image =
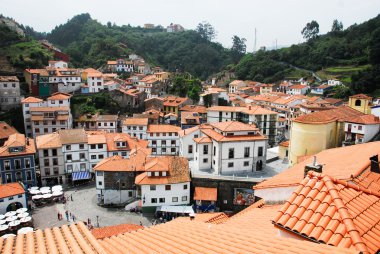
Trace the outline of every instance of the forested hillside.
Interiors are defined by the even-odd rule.
[[[213,42],[206,38],[196,31],[190,30],[184,32],[174,33],[169,33],[165,32],[161,29],[146,29],[138,27],[132,27],[128,25],[118,26],[110,23],[103,25],[92,19],[89,14],[81,14],[71,19],[65,24],[58,26],[47,35],[47,39],[54,44],[70,55],[73,65],[84,67],[90,66],[95,67],[99,67],[105,63],[109,59],[120,57],[126,57],[129,53],[133,52],[142,56],[150,63],[161,66],[170,71],[180,70],[188,72],[196,76],[204,79],[213,73],[217,72],[226,65],[232,63],[233,55],[231,51],[224,48],[221,44]]]
[[[356,67],[359,71],[353,72],[351,76],[348,80],[354,90],[358,92],[372,92],[377,88],[376,85],[380,86],[378,69],[380,40],[380,15],[360,25],[353,25],[346,29],[337,29],[320,36],[316,35],[312,38],[308,38],[307,42],[278,50],[266,51],[260,51],[253,55],[248,53],[239,63],[235,69],[237,77],[241,79],[253,79],[258,81],[271,82],[275,82],[285,77],[288,73],[292,71],[292,66],[294,66],[313,71],[317,71],[328,67],[337,66],[349,66]]]

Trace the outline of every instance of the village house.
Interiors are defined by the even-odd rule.
[[[234,93],[238,91],[238,89],[242,88],[243,87],[247,87],[246,83],[244,81],[240,80],[236,80],[232,81],[229,85],[229,93]]]
[[[195,187],[193,200],[195,201],[195,208],[196,212],[201,212],[199,213],[206,212],[214,212],[216,208],[217,194],[217,188],[197,187]]]
[[[211,171],[211,174],[221,175],[226,174],[239,174],[250,173],[264,170],[266,162],[267,138],[260,133],[258,128],[253,125],[233,121],[228,122],[212,123],[210,128],[202,129],[199,137],[194,139],[195,143],[194,162],[194,171]]]
[[[24,134],[20,134],[16,133],[9,136],[8,140],[0,148],[0,162],[1,180],[2,184],[16,182],[22,182],[26,187],[35,186],[37,185],[36,173],[35,158],[36,148],[33,139],[26,138]]]
[[[138,187],[141,194],[142,206],[143,212],[155,212],[157,207],[172,205],[182,206],[190,203],[190,185],[191,179],[189,173],[188,163],[187,159],[180,157],[163,156],[163,157],[150,158],[146,163],[144,167],[144,172],[137,176],[135,180],[135,183]]]
[[[0,214],[4,214],[10,211],[14,211],[20,208],[28,208],[27,198],[25,192],[24,188],[21,183],[16,182],[14,183],[0,184]]]
[[[147,138],[148,118],[132,118],[134,117],[125,119],[122,125],[122,132],[127,134],[131,136],[132,137],[136,137],[140,139],[147,139]]]
[[[103,75],[101,72],[96,70],[92,68],[88,68],[82,71],[82,79],[86,81],[86,86],[88,86],[88,92],[91,93],[96,93],[102,91],[104,88],[104,84]]]
[[[212,86],[210,87],[206,87],[205,91],[201,94],[200,93],[200,98],[199,105],[204,105],[208,106],[213,105],[219,105],[219,101],[222,101],[226,103],[229,102],[229,98],[227,90],[222,88]]]
[[[201,129],[206,128],[210,128],[212,127],[207,124],[203,124],[197,126],[179,131],[180,144],[179,149],[179,155],[184,157],[188,159],[189,160],[193,160],[194,158],[195,148],[196,142],[195,144],[194,138],[198,138],[201,134]]]
[[[373,98],[364,94],[357,94],[349,97],[349,99],[348,106],[365,114],[371,114],[372,100]]]
[[[12,134],[15,134],[19,132],[13,127],[6,123],[7,122],[0,121],[0,146],[3,146],[4,144]]]
[[[72,129],[72,118],[70,106],[70,101],[71,95],[63,93],[55,93],[44,101],[41,99],[33,97],[29,97],[21,101],[22,105],[23,114],[25,131],[27,137],[34,137],[40,135],[54,132],[61,129]]]
[[[154,74],[154,75],[159,82],[166,82],[169,78],[169,72],[157,72],[155,73]]]
[[[187,98],[172,96],[168,96],[163,99],[163,110],[164,114],[166,114],[173,113],[178,116],[180,108],[186,105],[191,104],[191,100],[190,99],[186,97]]]
[[[261,107],[255,106],[240,107],[224,106],[215,106],[213,107],[207,108],[207,118],[209,123],[223,122],[232,121],[237,121],[249,124],[255,124],[259,129],[262,134],[267,135],[269,139],[268,141],[271,146],[277,143],[278,127],[278,113]]]
[[[107,68],[108,72],[112,72],[110,73],[116,72],[116,68],[117,62],[118,61],[111,60],[107,61]]]
[[[144,91],[140,91],[137,89],[128,89],[118,88],[120,89],[113,90],[110,94],[113,99],[117,102],[118,102],[121,107],[126,107],[131,109],[135,109],[142,108],[144,104],[144,100],[146,99],[146,94]]]
[[[20,104],[21,99],[20,92],[20,86],[18,78],[15,76],[0,76],[0,110],[4,111],[16,107]]]
[[[65,69],[63,68],[68,68],[68,63],[64,61],[60,60],[59,61],[49,60],[48,62],[48,66],[54,68],[60,68]]]
[[[350,145],[364,143],[371,141],[380,131],[380,122],[379,117],[372,115],[364,115],[360,116],[355,116],[351,118],[346,119],[344,128],[345,134],[345,138],[343,142],[344,145]]]
[[[171,155],[175,156],[179,154],[179,136],[178,132],[182,129],[176,126],[170,125],[156,125],[152,124],[148,126],[147,133],[148,147],[152,149],[152,155],[158,156]]]
[[[180,117],[181,128],[184,129],[190,128],[198,125],[201,124],[201,118],[197,112],[192,112],[182,111]]]
[[[275,92],[277,92],[277,87],[279,87],[274,84],[261,84],[260,86],[259,84],[260,90],[260,94],[265,94]]]
[[[128,72],[132,73],[134,70],[133,62],[131,61],[127,61],[123,59],[117,59],[116,64],[116,72]]]
[[[105,133],[101,132],[87,132],[87,137],[88,145],[89,151],[88,149],[89,157],[89,161],[91,169],[93,169],[89,171],[92,173],[94,172],[94,168],[97,164],[97,163],[106,158],[108,158],[108,152],[107,141]]]
[[[68,68],[46,67],[49,76],[48,81],[48,86],[50,86],[57,87],[57,91],[63,93],[72,93],[72,92],[80,90],[82,85],[83,85],[81,77],[79,71],[76,69]]]
[[[202,123],[206,123],[207,121],[207,108],[205,106],[197,105],[186,105],[182,107],[178,110],[182,113],[183,112],[197,112],[200,117],[200,122]]]
[[[103,115],[97,114],[93,115],[91,114],[81,115],[78,119],[75,120],[75,128],[83,128],[86,130],[96,130],[108,132],[112,133],[116,133],[117,132],[117,128],[118,116],[116,115]]]
[[[143,91],[146,93],[146,97],[149,99],[150,98],[162,96],[165,92],[166,85],[162,82],[158,81],[158,80],[155,75],[149,75],[139,80],[139,81],[137,86],[136,86],[139,91]]]
[[[309,88],[307,85],[303,85],[299,84],[301,85],[294,85],[290,86],[286,92],[286,94],[297,95],[305,95],[307,92]]]
[[[327,92],[332,90],[333,88],[333,86],[325,84],[321,84],[323,85],[320,85],[316,87],[311,88],[311,89],[310,93],[313,94],[322,96],[326,94]]]

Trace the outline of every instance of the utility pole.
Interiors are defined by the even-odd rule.
[[[254,46],[253,53],[257,52],[256,51],[257,41],[257,31],[255,26],[255,29],[254,42]]]

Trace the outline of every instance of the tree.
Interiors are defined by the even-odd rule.
[[[246,53],[246,43],[245,45],[246,40],[245,38],[241,38],[236,35],[232,36],[233,44],[231,48],[232,58],[234,62],[238,62],[242,56]]]
[[[343,30],[343,26],[342,22],[341,22],[336,19],[333,22],[333,23],[332,27],[331,32],[339,32]]]
[[[351,95],[351,91],[350,88],[344,85],[338,85],[333,88],[334,96],[334,98],[343,99],[344,99],[350,96]]]
[[[318,37],[319,29],[319,24],[314,20],[310,22],[306,24],[306,25],[301,32],[301,33],[305,39],[309,40],[310,39],[314,39]]]
[[[216,35],[217,33],[214,28],[211,24],[205,21],[201,22],[203,23],[199,23],[196,29],[196,32],[204,39],[211,41],[216,38]]]

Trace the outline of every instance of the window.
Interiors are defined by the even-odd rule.
[[[32,180],[32,172],[30,171],[26,171],[26,180],[28,181]]]
[[[96,174],[98,176],[103,176],[103,171],[97,171]]]
[[[234,158],[234,148],[229,148],[229,152],[228,157],[230,159]]]
[[[80,154],[80,159],[86,159],[85,154],[86,153],[80,153],[79,156]]]
[[[52,149],[52,154],[53,156],[57,156],[57,149]]]
[[[249,166],[249,161],[244,161],[244,166]]]
[[[84,144],[79,144],[79,149],[84,149]]]
[[[65,125],[65,121],[61,120],[60,123],[60,125]]]
[[[362,130],[362,126],[360,124],[358,127],[358,130]]]
[[[187,201],[187,196],[182,196],[182,201]]]
[[[91,155],[91,159],[96,159],[96,155]]]
[[[188,185],[186,184],[184,184],[183,187],[184,190],[188,189]]]
[[[39,125],[39,121],[34,121],[34,125]]]
[[[67,171],[70,172],[73,170],[73,165],[67,165]]]
[[[171,190],[171,185],[165,185],[165,189],[166,191]]]
[[[152,153],[156,153],[156,148],[152,148]]]
[[[162,142],[161,140],[161,145],[165,146],[166,145],[166,141],[164,139]]]
[[[98,123],[98,126],[101,127],[101,123]]]
[[[171,145],[176,145],[176,141],[174,140],[172,140],[171,143]]]
[[[157,203],[157,198],[151,198],[151,203]]]
[[[213,154],[215,157],[216,153],[216,146],[214,146],[213,149]]]
[[[56,125],[56,121],[54,119],[52,122],[52,125]]]
[[[103,154],[99,154],[98,157],[98,159],[103,159],[104,157],[104,155]]]
[[[208,154],[208,145],[203,145],[203,154]]]
[[[59,165],[58,164],[58,158],[53,158],[53,166]]]
[[[152,141],[152,145],[156,145],[157,142],[154,140]]]
[[[19,159],[17,159],[13,162],[15,162],[15,169],[21,169],[21,160]]]
[[[188,153],[191,154],[193,153],[193,145],[189,145],[188,148]]]
[[[44,166],[49,166],[49,159],[44,159]]]
[[[163,136],[166,136],[166,133],[163,133]]]
[[[98,144],[98,149],[103,149],[103,144]]]
[[[61,100],[59,100],[59,104],[63,104],[63,101]]]
[[[66,145],[66,150],[71,150],[71,145]]]
[[[10,161],[8,160],[3,162],[5,163],[4,164],[5,170],[10,170]]]
[[[50,175],[50,168],[45,168],[45,175],[48,176]]]
[[[121,152],[121,156],[127,156],[127,152],[123,151],[125,152]]]
[[[194,135],[194,138],[198,138],[198,135]]]
[[[228,165],[229,168],[231,168],[235,165],[234,164],[233,162],[229,162]]]
[[[162,152],[165,153],[166,153],[166,148],[162,148]]]
[[[203,163],[207,163],[208,161],[207,157],[206,159],[205,157],[203,160]]]
[[[90,149],[96,149],[96,145],[94,144],[93,143],[90,147]]]
[[[250,153],[250,147],[245,147],[244,150],[244,156],[245,158],[249,157]]]
[[[44,157],[48,157],[49,155],[49,153],[47,149],[43,150],[43,153]]]
[[[72,155],[71,154],[67,154],[66,156],[66,160],[69,161],[73,160],[72,159]]]
[[[9,174],[6,174],[6,182],[8,183],[12,182],[12,178],[11,174],[7,173]]]
[[[263,147],[258,147],[258,156],[263,156]]]
[[[39,133],[40,131],[39,127],[38,129],[37,127],[35,130],[35,133]]]
[[[25,164],[25,168],[30,168],[31,166],[31,160],[29,158],[25,158],[25,162],[24,160]]]
[[[98,181],[98,185],[102,186],[100,185],[102,185],[102,181]]]
[[[172,197],[172,202],[178,202],[178,197]]]
[[[159,203],[165,203],[165,198],[159,198]]]
[[[175,148],[171,148],[171,152],[174,153],[176,152],[176,149]]]
[[[80,169],[81,171],[86,169],[86,164],[85,163],[81,163],[80,165]]]
[[[360,108],[361,104],[361,100],[357,99],[355,102],[355,106],[359,106]]]
[[[150,190],[152,191],[156,190],[156,185],[150,185]]]
[[[59,173],[59,168],[55,167],[54,166],[53,171],[54,175],[58,175]]]

